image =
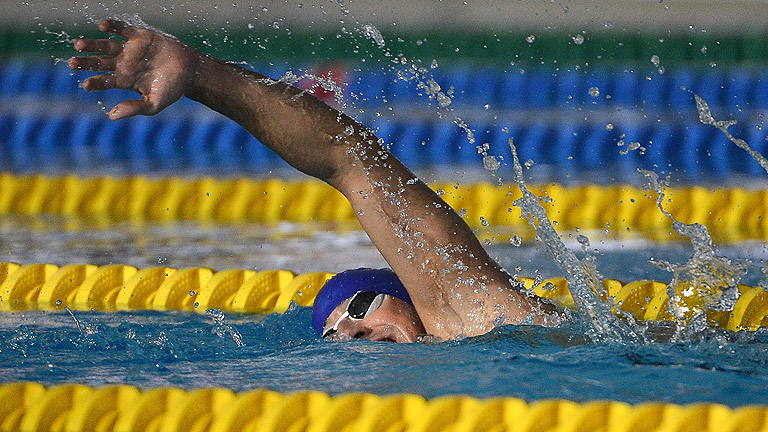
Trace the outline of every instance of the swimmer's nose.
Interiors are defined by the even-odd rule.
[[[363,338],[364,338],[368,339],[372,332],[371,329],[367,328],[363,328],[356,331],[353,336],[354,339]]]

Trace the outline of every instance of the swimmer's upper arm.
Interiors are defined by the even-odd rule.
[[[449,338],[482,334],[492,329],[496,322],[519,323],[534,310],[543,307],[546,312],[554,312],[549,305],[540,305],[537,298],[531,297],[517,286],[512,279],[486,252],[468,225],[438,195],[379,144],[375,137],[366,136],[364,145],[357,144],[357,148],[365,148],[358,154],[352,153],[346,169],[339,169],[334,185],[347,196],[356,212],[358,219],[374,243],[405,285],[426,329],[435,336]]]
[[[365,231],[404,284],[425,327],[432,335],[445,338],[483,334],[492,329],[496,322],[518,323],[542,305],[517,287],[506,272],[487,254],[470,228],[442,199],[390,153],[370,130],[300,90],[230,64],[206,58],[198,69],[196,86],[188,95],[236,121],[295,168],[328,182],[347,197]]]
[[[500,317],[506,322],[519,322],[537,306],[537,301],[514,286],[509,277],[484,250],[466,223],[433,191],[415,176],[387,150],[369,130],[348,117],[295,87],[202,54],[174,38],[150,29],[135,30],[120,21],[104,21],[101,30],[115,32],[129,39],[125,44],[94,40],[78,42],[78,49],[99,52],[106,56],[77,57],[70,60],[70,68],[114,73],[98,75],[87,80],[90,91],[125,87],[143,94],[142,101],[125,101],[112,110],[113,118],[142,114],[154,114],[183,95],[200,102],[234,120],[295,168],[330,183],[349,199],[364,229],[407,288],[425,328],[436,336],[445,338],[486,333]]]

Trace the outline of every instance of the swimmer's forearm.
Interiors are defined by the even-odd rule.
[[[511,286],[510,277],[486,253],[470,228],[442,199],[390,153],[368,129],[301,90],[233,65],[203,56],[186,95],[231,118],[298,170],[328,182],[347,197],[367,234],[406,286],[427,330],[432,334],[444,338],[453,338],[462,334],[468,336],[486,333],[500,317],[509,322],[520,322],[538,303]]]
[[[345,132],[350,126],[356,130],[360,127],[351,119],[328,106],[313,96],[294,87],[231,64],[202,55],[186,95],[235,121],[247,130],[262,143],[274,151],[288,163],[305,173],[335,185],[338,172],[345,164],[350,137]]]

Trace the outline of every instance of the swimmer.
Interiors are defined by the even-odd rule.
[[[107,113],[112,121],[138,115],[154,115],[185,96],[232,119],[295,168],[336,188],[349,200],[364,230],[393,270],[358,269],[340,273],[324,285],[315,302],[312,322],[319,334],[328,339],[366,338],[379,341],[414,342],[423,334],[447,340],[485,334],[498,325],[526,323],[548,325],[561,319],[562,309],[530,293],[488,255],[468,225],[439,196],[390,153],[371,130],[300,89],[202,53],[171,36],[152,28],[132,26],[116,19],[100,22],[99,29],[126,39],[75,40],[74,49],[91,55],[72,57],[67,63],[72,70],[104,72],[87,78],[81,85],[86,92],[128,88],[140,94],[142,98],[122,101]]]

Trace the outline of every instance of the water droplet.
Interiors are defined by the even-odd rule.
[[[600,93],[598,88],[596,87],[590,87],[588,91],[591,97],[598,97]]]
[[[534,161],[532,159],[528,159],[524,164],[525,167],[529,169],[534,165]]]
[[[579,34],[577,34],[577,35],[573,37],[573,40],[576,45],[582,45],[584,41],[585,40],[583,35]]]
[[[605,21],[603,25],[605,27],[603,28],[609,29],[613,27],[613,23],[610,21]]]
[[[56,303],[57,306],[61,306],[62,304],[62,300],[57,300]]]
[[[158,264],[162,264],[166,262],[167,260],[167,258],[165,257],[159,257],[157,260]]]
[[[605,129],[608,131],[612,131],[614,129],[614,125],[612,123],[608,123],[605,125]]]
[[[660,63],[660,58],[656,55],[652,55],[651,60],[652,63],[655,67],[659,67]]]
[[[481,215],[480,219],[482,226],[487,227],[489,224],[489,222],[482,216]]]
[[[491,155],[488,155],[483,157],[483,165],[485,169],[492,172],[498,170],[500,167],[500,163],[495,157]]]
[[[362,27],[364,36],[370,39],[373,39],[379,48],[383,48],[385,45],[385,41],[382,35],[378,29],[374,25],[370,23],[365,23]]]
[[[196,291],[192,290],[190,290],[189,293],[190,296],[194,296],[196,295]]]
[[[199,303],[197,302],[195,302],[193,306],[195,307],[193,308],[197,308],[199,307]]]
[[[526,41],[529,43],[534,43],[536,39],[537,38],[533,35],[530,35],[526,37]]]
[[[515,235],[510,238],[510,244],[516,247],[517,247],[521,246],[522,242],[522,241],[521,237]]]

